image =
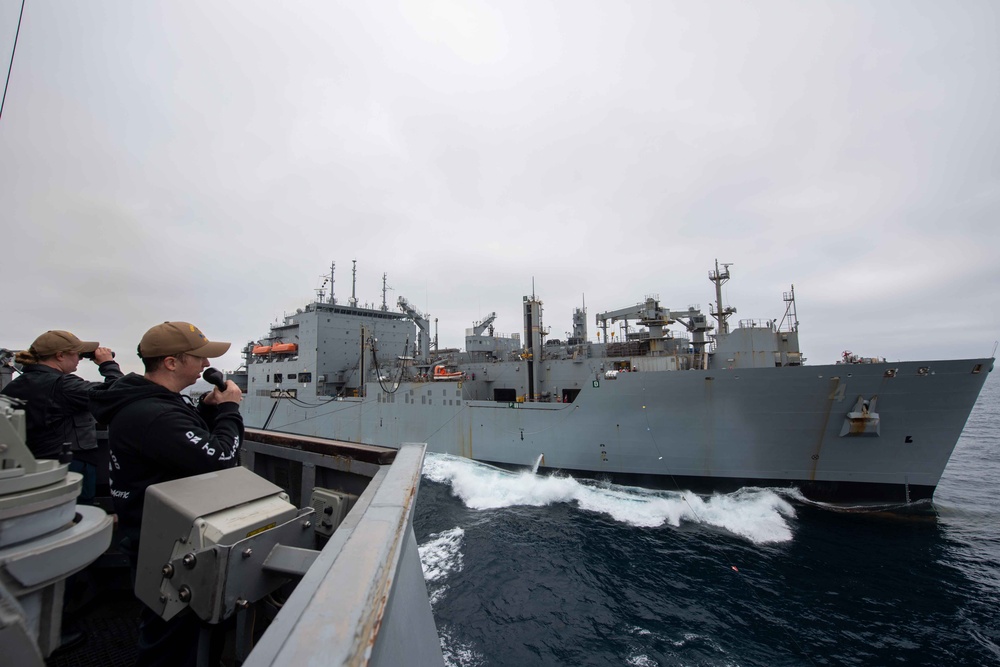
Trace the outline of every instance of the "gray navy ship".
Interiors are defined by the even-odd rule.
[[[542,320],[542,301],[534,295],[523,297],[523,334],[497,335],[492,314],[466,330],[465,349],[438,349],[430,318],[401,297],[392,311],[383,298],[381,307],[360,307],[356,298],[340,304],[332,293],[335,264],[330,267],[330,294],[319,288],[316,299],[272,326],[265,336],[245,346],[247,394],[242,409],[249,427],[369,444],[422,442],[431,450],[507,467],[525,467],[651,488],[727,492],[743,487],[794,487],[809,501],[867,505],[904,504],[930,500],[995,358],[893,362],[846,353],[836,364],[808,366],[800,350],[794,288],[784,294],[784,317],[779,320],[744,320],[730,328],[734,308],[722,306],[722,285],[730,279],[729,264],[716,264],[708,276],[715,288],[716,303],[707,315],[696,308],[670,310],[655,296],[589,317],[583,306],[572,313],[572,334],[565,340],[550,338]],[[588,333],[589,322],[596,324],[595,343]]]

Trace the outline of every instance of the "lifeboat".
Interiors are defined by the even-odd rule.
[[[260,345],[253,347],[252,352],[253,355],[266,355],[270,353],[272,349],[271,345]]]
[[[444,380],[446,381],[450,380],[453,381],[463,379],[464,373],[460,371],[448,371],[444,365],[436,365],[433,370],[433,380],[438,381]]]
[[[297,344],[293,343],[279,343],[271,346],[271,352],[277,354],[289,354],[296,353],[298,348]]]

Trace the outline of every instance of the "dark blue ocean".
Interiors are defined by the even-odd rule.
[[[447,663],[454,666],[631,665],[775,666],[780,665],[1000,665],[1000,380],[989,378],[929,507],[919,512],[842,512],[811,505],[777,490],[757,489],[713,497],[602,485],[588,481],[506,472],[465,460],[428,454],[414,524],[434,613]]]

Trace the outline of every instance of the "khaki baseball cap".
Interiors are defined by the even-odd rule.
[[[177,321],[163,323],[150,328],[143,336],[138,346],[138,353],[141,358],[152,358],[170,356],[184,353],[203,358],[212,358],[221,356],[229,350],[231,343],[227,342],[210,342],[200,330],[191,323]]]
[[[100,344],[95,341],[82,341],[76,336],[68,331],[58,330],[50,330],[36,338],[29,350],[38,357],[47,357],[60,352],[93,352]]]

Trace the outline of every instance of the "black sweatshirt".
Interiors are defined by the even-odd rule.
[[[133,540],[137,539],[142,519],[145,491],[149,485],[237,466],[237,453],[244,435],[244,427],[238,404],[229,402],[213,406],[201,404],[196,408],[182,395],[133,373],[109,386],[96,389],[91,393],[90,410],[102,423],[108,424],[110,451],[110,485],[120,529]]]
[[[26,412],[26,443],[36,458],[58,459],[64,444],[69,444],[72,452],[95,449],[97,445],[94,419],[87,410],[90,391],[103,384],[85,380],[75,375],[62,372],[43,364],[25,364],[21,375],[3,388],[2,394],[27,401]],[[105,361],[98,366],[106,385],[124,376],[115,361]]]

